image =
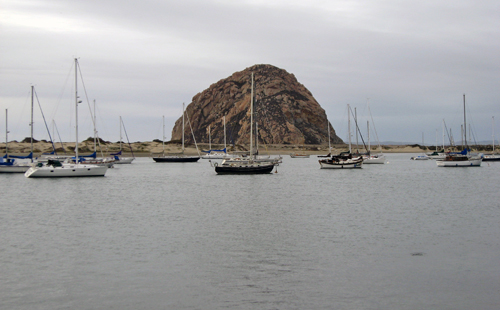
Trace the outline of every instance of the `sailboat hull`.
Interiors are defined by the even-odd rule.
[[[32,166],[19,165],[0,165],[0,173],[24,173]]]
[[[448,160],[436,161],[437,166],[440,167],[477,167],[481,166],[482,159],[480,158],[478,159],[472,159],[456,161],[454,160]]]
[[[201,157],[193,156],[167,156],[163,157],[153,157],[153,160],[156,162],[164,163],[168,162],[172,163],[189,162],[197,162],[200,158]]]
[[[268,174],[272,172],[275,165],[274,164],[262,165],[249,164],[247,165],[215,165],[215,172],[218,174]]]
[[[104,166],[86,165],[78,164],[65,164],[60,167],[47,166],[45,165],[41,167],[35,166],[30,167],[26,172],[25,175],[28,178],[35,178],[58,177],[93,177],[104,176],[108,168]]]

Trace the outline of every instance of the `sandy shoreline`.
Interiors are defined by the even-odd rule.
[[[261,154],[281,155],[287,155],[291,153],[298,152],[313,155],[328,154],[328,145],[303,145],[299,146],[282,144],[280,145],[260,145],[259,150]],[[124,154],[131,154],[130,145],[135,156],[140,157],[147,157],[154,153],[163,153],[163,146],[161,142],[153,141],[151,142],[136,142],[129,144],[122,144],[122,149]],[[416,153],[431,152],[428,148],[417,145],[382,145],[382,153]],[[12,155],[18,155],[29,154],[31,146],[30,142],[8,142],[8,153]],[[119,151],[120,147],[119,143],[103,142],[96,147],[99,157],[101,153],[105,156]],[[33,146],[35,156],[44,153],[52,152],[53,149],[51,143],[44,141],[35,142]],[[56,149],[59,154],[64,154],[64,151],[69,154],[74,153],[75,143],[67,142],[54,144]],[[79,151],[81,154],[94,152],[94,145],[93,141],[84,141],[79,144]],[[182,148],[181,144],[169,142],[165,144],[165,152],[172,153],[176,153],[181,152]],[[332,145],[332,153],[339,153],[348,150],[348,145]],[[198,154],[195,145],[190,145],[185,148],[185,154]],[[209,144],[201,143],[197,145],[200,151],[209,149]],[[247,146],[235,146],[234,151],[245,151]],[[0,143],[0,151],[5,153],[5,143]],[[212,149],[220,149],[225,146],[212,144]],[[364,152],[364,146],[359,146],[360,152]],[[378,152],[378,148],[374,148],[371,152]],[[232,147],[228,146],[228,151],[233,151]],[[354,145],[351,149],[355,150],[357,149]]]

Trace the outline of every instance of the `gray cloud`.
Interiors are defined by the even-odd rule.
[[[466,93],[474,129],[479,140],[491,140],[491,119],[498,111],[499,51],[500,8],[496,1],[404,1],[215,1],[146,1],[126,3],[119,1],[19,1],[5,0],[1,14],[0,67],[0,108],[9,108],[11,138],[21,139],[29,134],[26,100],[30,85],[35,84],[46,116],[53,118],[64,133],[63,140],[72,140],[72,77],[70,73],[73,56],[79,58],[90,101],[96,99],[98,110],[98,129],[103,139],[118,140],[117,120],[120,115],[124,118],[130,138],[134,141],[161,138],[158,128],[163,114],[167,117],[168,138],[174,121],[181,115],[182,102],[189,103],[194,95],[217,81],[254,64],[265,63],[274,65],[293,73],[312,93],[326,111],[335,129],[345,138],[346,117],[344,112],[347,104],[358,107],[360,118],[367,119],[366,104],[368,97],[380,140],[421,142],[423,132],[427,144],[435,141],[436,130],[441,130],[443,118],[457,135],[460,131],[462,94]],[[37,114],[36,137],[45,138],[46,134]],[[82,106],[82,123],[88,116],[88,108]]]

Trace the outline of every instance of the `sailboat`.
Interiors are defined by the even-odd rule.
[[[368,150],[367,155],[364,156],[364,160],[363,163],[366,164],[385,164],[386,160],[385,156],[382,152],[382,148],[380,144],[373,120],[369,105],[368,106],[368,110],[372,121],[372,125],[374,129],[377,142],[379,149],[379,153],[375,154],[371,153],[370,129],[370,123],[371,122],[367,121],[368,145]]]
[[[25,156],[14,156],[8,154],[8,111],[6,108],[6,143],[5,149],[6,153],[0,160],[0,173],[25,173],[31,166],[33,155],[33,138],[31,138],[31,151],[29,155]],[[29,159],[31,162],[28,164],[24,162],[19,161],[16,159]],[[31,126],[33,123],[31,121]],[[33,100],[32,105],[33,107]],[[33,88],[32,91],[33,94]]]
[[[496,154],[495,151],[495,144],[494,125],[494,117],[492,117],[492,153],[490,154],[485,154],[483,157],[483,161],[500,161],[500,154]]]
[[[187,162],[197,162],[200,158],[200,156],[189,156],[184,154],[184,140],[185,142],[184,135],[184,117],[185,113],[184,104],[183,102],[182,128],[182,151],[181,153],[173,154],[165,154],[165,150],[164,145],[165,135],[163,131],[163,155],[156,157],[152,157],[155,162],[161,162],[159,163],[168,162],[172,163]],[[163,119],[163,130],[164,130],[165,125],[164,124],[164,117]]]
[[[120,115],[120,135],[119,148],[119,152],[109,154],[113,156],[114,156],[115,162],[113,163],[118,164],[131,164],[135,157],[122,157],[122,126],[125,131],[124,123],[123,125],[122,117]],[[133,152],[131,147],[132,156],[133,156]],[[127,138],[128,140],[128,136],[127,134]]]
[[[272,172],[277,162],[273,160],[271,161],[261,161],[256,159],[256,156],[253,151],[253,116],[254,94],[254,76],[252,72],[251,79],[251,89],[250,112],[250,153],[248,158],[235,158],[225,159],[220,163],[214,163],[215,169],[216,174],[267,174]]]
[[[222,159],[228,156],[227,151],[225,144],[226,144],[225,137],[225,117],[223,118],[224,122],[224,148],[220,150],[216,150],[211,148],[211,130],[210,125],[208,129],[209,133],[209,150],[207,151],[201,151],[207,154],[205,154],[200,157],[203,159]]]
[[[465,97],[465,93],[463,96],[464,118],[464,138],[465,146],[462,152],[458,153],[448,153],[444,159],[440,161],[436,161],[437,167],[477,167],[481,165],[482,160],[482,156],[473,156],[467,146],[466,120]]]
[[[48,177],[83,177],[104,176],[108,168],[107,166],[100,166],[80,163],[80,158],[78,152],[78,104],[81,103],[78,94],[78,59],[75,57],[75,133],[76,137],[75,156],[75,162],[73,163],[67,160],[63,162],[56,160],[50,159],[45,163],[39,162],[33,165],[26,171],[25,175],[27,178]]]
[[[351,106],[347,105],[348,119],[348,125],[349,147],[349,152],[343,152],[338,155],[332,155],[328,158],[319,160],[320,168],[323,169],[343,169],[362,168],[363,161],[363,157],[359,154],[353,155],[351,150],[350,115],[350,107]]]

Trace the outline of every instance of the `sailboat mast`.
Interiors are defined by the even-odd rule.
[[[370,132],[369,121],[367,121],[367,126],[368,142],[368,154],[370,154],[371,147],[370,140]]]
[[[492,116],[492,153],[494,153],[495,140],[494,125],[494,116]]]
[[[119,126],[120,130],[120,139],[119,143],[120,151],[122,150],[122,120],[121,116],[119,116],[119,120],[120,122]]]
[[[253,151],[253,109],[254,91],[254,75],[252,71],[251,78],[251,103],[250,111],[251,109],[250,116],[250,126],[251,124],[250,133],[250,157],[252,157]]]
[[[165,118],[163,115],[163,134],[162,141],[163,151],[163,155],[165,155]]]
[[[76,137],[75,150],[76,163],[78,163],[79,159],[78,158],[78,100],[77,81],[77,70],[78,62],[76,57],[75,60],[75,133]]]
[[[349,149],[350,154],[352,150],[351,149],[351,135],[350,128],[351,130],[350,117],[350,106],[348,103],[347,107],[348,119],[348,133]]]
[[[209,150],[211,150],[211,131],[210,124],[208,129],[209,133]]]
[[[465,146],[467,149],[467,135],[466,131],[467,127],[466,126],[466,117],[465,100],[465,93],[463,96],[464,118],[464,136]]]
[[[359,153],[359,147],[358,136],[358,132],[357,115],[357,109],[355,106],[354,110],[355,114],[355,120],[354,118],[355,122],[356,126],[355,125],[356,131],[356,145],[357,153]]]
[[[96,101],[94,98],[94,107],[93,105],[94,111],[93,123],[94,131],[94,152],[98,151],[97,150],[97,141],[96,143],[97,138],[96,123]]]
[[[182,151],[184,154],[184,124],[185,126],[184,121],[184,115],[185,111],[184,106],[184,102],[183,104],[183,108],[182,123]]]
[[[8,159],[8,132],[9,134],[8,129],[8,109],[6,109],[5,115],[6,119],[6,123],[5,121],[6,127],[6,156]]]
[[[223,116],[224,132],[224,149],[226,149],[226,127],[225,116]]]
[[[30,148],[32,154],[34,149],[33,146],[33,125],[34,104],[34,87],[32,84],[31,89],[31,120],[30,124],[31,130],[31,141]],[[33,160],[32,158],[31,160]]]

